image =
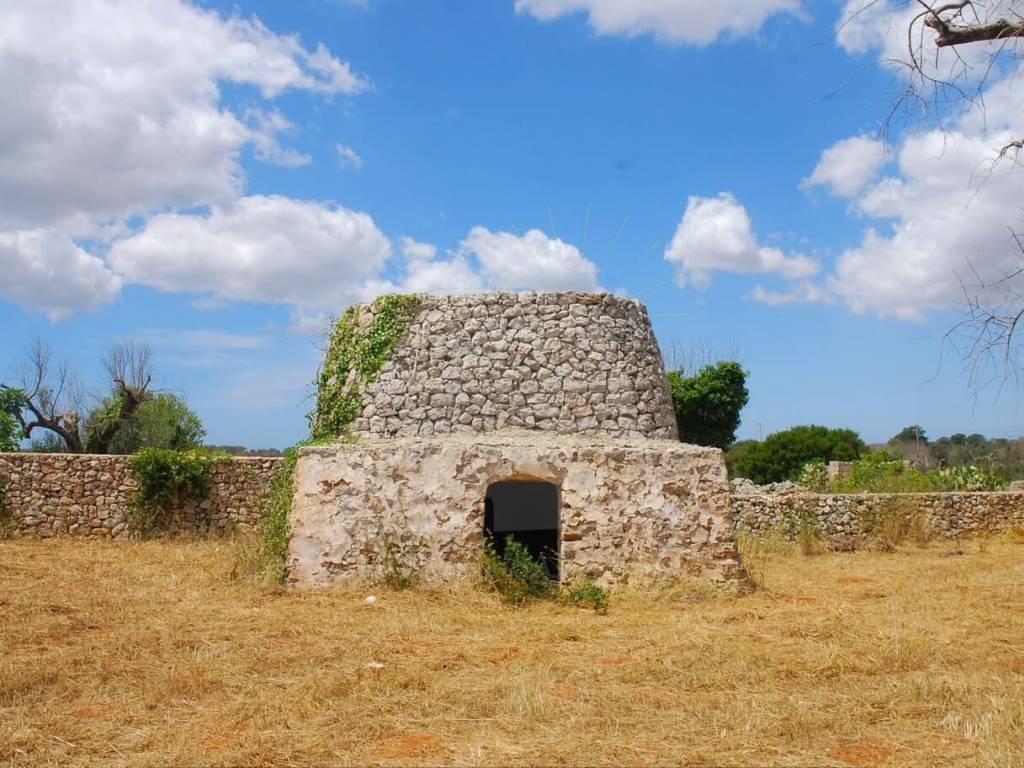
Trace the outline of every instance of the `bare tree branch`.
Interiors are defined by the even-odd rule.
[[[153,375],[151,350],[147,345],[132,341],[123,340],[113,344],[108,350],[103,362],[113,391],[92,413],[86,428],[88,450],[97,453],[107,453],[116,434],[129,421],[140,406],[152,397],[151,386]]]
[[[939,48],[955,46],[978,42],[992,41],[1024,37],[1024,24],[1003,19],[991,23],[974,26],[954,26],[944,22],[938,15],[933,15],[923,21],[924,25],[929,27],[936,31],[935,43]]]
[[[30,414],[30,419],[22,413],[17,416],[23,432],[29,438],[36,429],[48,430],[60,438],[69,452],[82,452],[83,446],[79,426],[80,420],[79,416],[81,388],[76,376],[65,360],[55,361],[51,350],[39,337],[33,337],[25,351],[25,359],[16,376],[17,386],[0,385],[3,389],[20,391],[25,410]]]

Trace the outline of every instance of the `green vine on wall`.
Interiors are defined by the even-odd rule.
[[[344,436],[363,407],[363,396],[367,387],[373,382],[406,332],[409,324],[422,306],[422,298],[417,295],[386,295],[377,298],[372,304],[373,319],[369,326],[360,325],[360,307],[351,307],[345,311],[332,330],[324,363],[318,376],[316,407],[310,418],[313,439],[334,438]]]
[[[290,523],[295,473],[299,448],[312,445],[324,445],[347,439],[350,426],[363,408],[363,396],[406,333],[409,325],[423,303],[418,295],[384,295],[372,302],[373,320],[368,325],[360,324],[361,306],[349,307],[332,328],[324,361],[317,378],[316,408],[310,415],[311,438],[287,450],[282,463],[273,474],[268,492],[263,502],[258,544],[255,552],[254,575],[270,583],[281,584],[287,575],[286,557],[290,534]]]
[[[150,448],[141,451],[130,458],[128,464],[134,475],[138,487],[129,501],[129,522],[136,534],[146,536],[163,530],[177,505],[185,501],[201,501],[209,496],[211,487],[210,472],[215,464],[231,460],[228,456],[205,450],[180,451]]]
[[[286,557],[290,534],[290,516],[292,503],[294,476],[300,444],[285,451],[283,460],[272,476],[268,493],[263,505],[257,561],[257,572],[270,582],[276,584],[282,583],[286,575]]]

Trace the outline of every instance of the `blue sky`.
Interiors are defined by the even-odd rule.
[[[0,33],[0,77],[20,84],[0,96],[0,263],[0,322],[6,330],[0,361],[5,376],[30,334],[43,336],[91,382],[101,380],[98,360],[110,340],[133,335],[153,345],[162,387],[184,394],[203,419],[211,442],[281,448],[303,437],[324,318],[380,291],[579,288],[616,290],[645,301],[664,349],[697,344],[737,357],[748,368],[751,397],[739,435],[751,438],[803,422],[848,427],[877,442],[916,422],[934,436],[960,431],[1012,437],[1024,431],[1019,387],[973,393],[952,350],[941,356],[943,336],[962,315],[960,281],[973,267],[990,278],[1011,263],[1004,229],[1019,220],[1020,179],[997,168],[982,185],[972,174],[1004,133],[1020,128],[1019,94],[993,75],[987,121],[954,112],[943,135],[927,122],[902,123],[882,142],[878,130],[901,83],[898,71],[876,63],[893,44],[904,7],[863,15],[835,32],[855,3],[731,0],[712,7],[694,0],[657,0],[640,9],[623,0],[297,0],[287,3],[82,0],[44,4],[15,1],[12,24]]]

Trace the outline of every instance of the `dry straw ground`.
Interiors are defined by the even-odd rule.
[[[468,585],[449,590],[377,591],[378,603],[366,605],[366,591],[268,592],[231,580],[231,543],[162,543],[0,542],[0,761],[18,765],[500,764],[941,765],[1020,766],[1024,758],[1024,544],[1009,537],[966,545],[963,556],[942,557],[943,544],[882,554],[754,554],[752,564],[764,587],[740,598],[686,585],[646,592],[616,591],[608,616],[548,603],[513,610]]]

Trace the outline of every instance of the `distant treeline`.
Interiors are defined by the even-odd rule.
[[[213,451],[225,453],[233,456],[252,457],[279,457],[283,455],[283,452],[277,449],[270,448],[260,449],[251,449],[243,446],[229,445],[217,445],[208,447]]]
[[[806,424],[768,435],[763,441],[744,440],[733,443],[726,452],[726,461],[732,477],[744,477],[760,483],[798,479],[807,464],[812,462],[851,461],[884,451],[888,457],[906,460],[912,468],[923,471],[949,469],[959,467],[975,467],[1008,480],[1024,479],[1024,438],[988,438],[983,435],[957,433],[933,440],[929,439],[924,429],[917,425],[906,427],[884,444],[868,446],[854,430],[829,428]]]

